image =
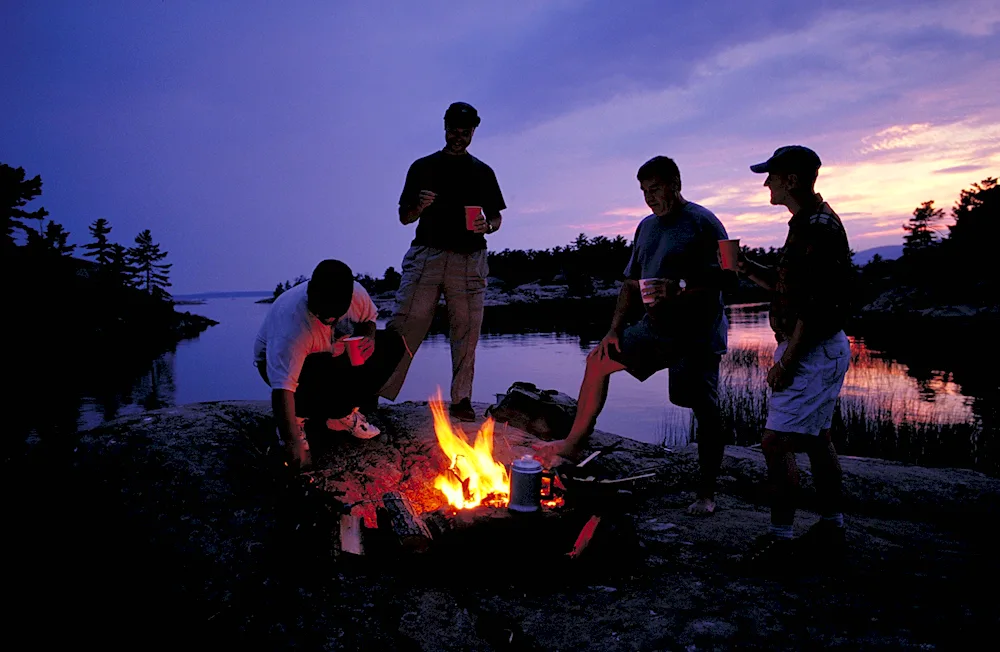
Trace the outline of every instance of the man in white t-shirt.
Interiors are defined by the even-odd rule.
[[[368,422],[360,407],[370,410],[377,406],[377,392],[399,362],[404,348],[401,338],[393,332],[376,329],[377,308],[364,288],[354,280],[351,269],[341,261],[330,259],[318,264],[309,281],[287,290],[276,299],[259,330],[254,347],[254,363],[264,381],[271,387],[272,405],[280,436],[288,447],[294,463],[303,468],[311,463],[304,422],[325,425],[327,430],[342,431],[362,439],[375,437],[380,431]],[[343,340],[351,336],[361,336],[360,348],[364,363],[357,366],[351,364]]]

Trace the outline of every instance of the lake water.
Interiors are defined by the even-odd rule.
[[[853,361],[841,395],[841,412],[851,427],[839,447],[843,453],[870,455],[934,465],[943,464],[974,467],[989,471],[994,468],[996,396],[990,393],[996,382],[985,381],[989,390],[971,394],[959,381],[960,353],[953,354],[953,362],[927,361],[905,352],[898,355],[914,359],[908,364],[872,347],[867,338],[852,336]],[[257,303],[255,298],[211,298],[203,304],[180,307],[216,320],[220,323],[158,358],[143,375],[109,401],[106,391],[99,398],[83,396],[78,419],[79,427],[90,427],[108,418],[153,407],[205,401],[269,398],[269,392],[251,364],[251,349],[256,332],[270,305]],[[515,381],[526,381],[576,397],[588,352],[596,343],[588,337],[569,333],[483,334],[478,349],[473,401],[491,403]],[[730,308],[730,352],[723,361],[721,394],[724,402],[735,415],[736,442],[746,445],[759,440],[759,421],[767,413],[764,379],[775,343],[765,313],[758,307]],[[597,428],[646,442],[682,445],[690,439],[690,412],[668,403],[666,370],[641,383],[623,372],[612,377],[607,404],[597,423]],[[450,381],[450,350],[445,335],[430,335],[417,354],[398,400],[427,400],[440,385],[446,397]],[[981,376],[967,385],[984,387]],[[896,342],[900,337],[882,337],[887,342]]]

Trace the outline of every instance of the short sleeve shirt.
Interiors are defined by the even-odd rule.
[[[688,202],[664,217],[650,215],[641,221],[636,231],[632,247],[632,254],[624,272],[626,278],[636,280],[644,278],[695,279],[713,274],[719,270],[718,255],[718,241],[729,238],[724,226],[710,210],[693,202]],[[658,317],[656,321],[672,332],[682,334],[693,342],[706,342],[714,351],[725,352],[728,324],[725,318],[722,296],[720,291],[717,296],[690,297],[676,304],[664,320]]]
[[[256,337],[254,348],[255,365],[264,362],[271,388],[296,391],[301,370],[307,356],[316,353],[330,353],[334,356],[344,354],[345,344],[336,340],[352,335],[355,325],[377,319],[377,309],[367,292],[359,283],[355,282],[350,306],[347,312],[331,326],[323,324],[307,307],[307,283],[302,283],[282,293],[272,305]]]
[[[780,340],[790,337],[799,318],[808,324],[815,340],[826,339],[843,329],[850,312],[855,287],[855,274],[846,232],[839,216],[818,196],[820,203],[796,213],[789,222],[789,229],[777,268],[777,279],[770,311],[771,326]]]
[[[436,199],[421,213],[412,245],[421,245],[459,253],[470,253],[487,248],[485,236],[467,230],[465,219],[465,206],[481,206],[488,217],[497,216],[506,206],[494,172],[489,166],[470,154],[452,155],[439,151],[415,161],[409,168],[399,202],[401,208],[406,209],[416,205],[421,189],[436,192]]]

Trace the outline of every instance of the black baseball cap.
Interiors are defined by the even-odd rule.
[[[755,173],[782,172],[792,172],[800,170],[818,170],[821,166],[821,161],[819,157],[812,149],[799,145],[780,146],[767,161],[750,166],[751,171]]]
[[[445,113],[444,118],[446,125],[462,128],[473,128],[478,127],[481,121],[475,108],[469,104],[464,102],[455,102],[449,106]]]

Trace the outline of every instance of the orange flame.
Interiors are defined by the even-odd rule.
[[[505,467],[493,458],[493,437],[494,421],[489,417],[479,430],[472,445],[461,428],[453,429],[444,406],[439,387],[437,396],[429,401],[433,417],[435,432],[440,448],[450,462],[449,469],[435,478],[434,487],[444,493],[451,505],[460,509],[472,508],[485,503],[496,506],[506,506],[509,499],[509,476]]]

